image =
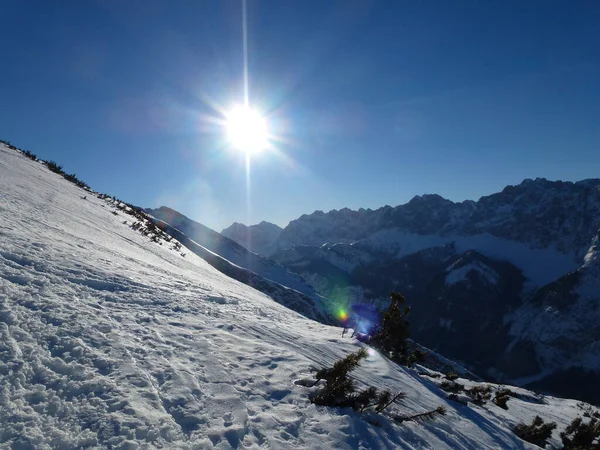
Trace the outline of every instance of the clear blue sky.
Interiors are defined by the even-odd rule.
[[[251,105],[269,114],[272,131],[285,139],[276,152],[263,153],[252,160],[250,203],[248,212],[244,155],[226,150],[221,132],[207,119],[216,115],[215,107],[226,108],[243,101],[241,0],[144,1],[53,1],[3,0],[1,6],[0,137],[61,164],[96,189],[145,207],[168,205],[219,231],[234,221],[254,223],[265,219],[283,226],[303,213],[342,208],[373,208],[404,203],[416,194],[436,193],[453,200],[476,199],[529,177],[570,180],[600,177],[600,6],[597,1],[505,1],[398,1],[248,0],[248,42]]]

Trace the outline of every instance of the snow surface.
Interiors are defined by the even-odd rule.
[[[200,223],[188,218],[180,213],[167,207],[162,207],[157,209],[149,209],[145,211],[157,219],[165,222],[181,232],[198,244],[226,259],[236,265],[252,271],[264,278],[300,292],[316,299],[320,297],[313,288],[299,275],[290,271],[282,265],[268,258],[250,251],[230,238],[222,236],[218,233]]]
[[[394,449],[506,449],[537,448],[517,438],[509,428],[538,414],[559,424],[551,443],[558,447],[558,434],[581,410],[578,402],[547,397],[541,402],[532,400],[533,395],[510,400],[507,412],[490,403],[482,407],[449,401],[433,380],[394,364],[374,352],[356,373],[359,382],[409,394],[398,407],[405,415],[445,405],[448,415],[431,422],[406,422],[398,426],[383,416],[375,426],[349,410],[313,406],[307,398],[312,389],[294,384],[296,379],[309,377],[311,368],[329,365],[361,344],[340,336],[340,329],[321,325],[283,307],[265,295],[218,272],[194,253],[183,256],[129,228],[130,217],[114,210],[109,203],[77,187],[15,151],[0,144],[0,449],[140,448],[199,449],[263,448],[280,449]]]
[[[375,233],[365,240],[359,241],[360,245],[390,253],[394,253],[397,258],[401,258],[430,247],[436,247],[454,243],[457,253],[463,253],[469,250],[474,250],[490,258],[507,261],[521,269],[528,281],[527,288],[539,287],[547,284],[576,269],[579,265],[576,259],[571,255],[564,254],[552,248],[531,248],[527,244],[496,237],[488,233],[467,236],[451,235],[453,236],[423,235],[409,233],[396,229],[388,229]]]
[[[460,266],[461,261],[459,260],[448,268],[447,274],[445,282],[449,285],[453,285],[460,282],[466,281],[468,273],[472,271],[479,273],[489,284],[496,285],[498,282],[499,276],[495,271],[486,265],[479,261],[474,261],[470,263]]]

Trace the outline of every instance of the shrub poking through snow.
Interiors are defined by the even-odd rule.
[[[63,172],[62,174],[65,179],[70,182],[77,185],[79,187],[88,190],[90,189],[88,185],[84,182],[78,179],[76,175],[74,174],[67,174]]]
[[[478,385],[471,388],[472,389],[465,390],[465,393],[471,398],[472,402],[478,405],[482,405],[486,403],[491,397],[491,387],[487,385]]]
[[[28,150],[23,150],[23,154],[30,159],[35,161],[37,160],[37,156],[30,151]]]
[[[50,170],[58,174],[62,175],[65,173],[63,169],[60,165],[53,161],[46,161],[45,164],[48,168]]]
[[[498,391],[495,394],[493,401],[496,405],[504,409],[508,409],[507,403],[512,393],[513,392],[507,389],[502,389]]]
[[[310,399],[313,403],[324,406],[349,407],[361,412],[371,408],[376,412],[382,412],[396,401],[405,397],[405,393],[400,393],[393,395],[388,391],[378,391],[375,387],[370,387],[361,391],[357,392],[353,380],[349,377],[349,373],[356,369],[360,364],[361,360],[367,357],[367,352],[365,348],[361,348],[358,352],[352,353],[334,363],[333,367],[318,370],[314,376],[315,380],[313,386],[324,380],[326,384]]]
[[[464,390],[464,385],[456,382],[454,381],[445,380],[440,384],[440,388],[445,391],[448,392],[456,393],[460,392]]]
[[[458,375],[454,372],[450,372],[445,375],[445,379],[452,381],[456,381],[454,380],[458,379]]]
[[[349,373],[354,370],[360,365],[360,361],[367,356],[366,349],[362,348],[358,352],[349,354],[344,358],[334,363],[333,367],[318,370],[314,377],[316,381],[311,386],[315,385],[321,381],[327,383],[310,400],[317,405],[341,407],[350,407],[359,412],[370,410],[380,414],[397,401],[405,398],[407,394],[400,392],[394,395],[388,391],[379,391],[373,386],[356,393],[353,380],[349,377]],[[402,415],[396,414],[392,415],[393,420],[400,423],[410,420],[432,419],[445,414],[446,410],[442,405],[433,410],[410,415]],[[308,383],[298,383],[306,386]]]
[[[404,415],[406,416],[399,415],[395,415],[393,418],[395,421],[400,423],[405,421],[414,420],[420,420],[433,419],[437,417],[442,416],[446,414],[446,409],[444,406],[440,406],[435,409],[412,415]]]
[[[406,364],[407,366],[411,366],[416,363],[424,363],[426,359],[427,354],[420,349],[419,348],[415,348],[413,352],[409,355],[406,358]]]
[[[600,449],[600,420],[592,416],[588,422],[584,422],[581,417],[577,417],[572,422],[564,431],[560,433],[564,450],[596,450]]]
[[[533,420],[531,424],[528,425],[523,423],[516,426],[513,431],[517,436],[526,441],[544,448],[553,431],[557,426],[555,422],[544,423],[543,419],[537,415]]]

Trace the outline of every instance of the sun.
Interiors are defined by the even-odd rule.
[[[258,153],[266,149],[268,145],[268,134],[267,123],[264,117],[263,117],[255,111],[246,106],[240,106],[231,110],[226,116],[226,130],[228,139],[233,147],[249,155]]]

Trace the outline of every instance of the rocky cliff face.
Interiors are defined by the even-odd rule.
[[[277,248],[282,249],[299,245],[321,245],[325,243],[352,242],[367,238],[378,232],[391,229],[419,235],[454,236],[469,236],[483,234],[526,244],[533,248],[546,248],[554,245],[560,252],[583,256],[582,251],[587,249],[591,237],[595,234],[600,216],[600,179],[586,180],[574,183],[541,179],[531,180],[527,179],[517,186],[507,186],[502,192],[483,197],[478,201],[451,202],[437,195],[416,196],[407,204],[394,207],[387,206],[374,210],[353,211],[348,209],[336,210],[326,213],[319,211],[309,215],[304,215],[290,223],[281,233],[277,240]]]

